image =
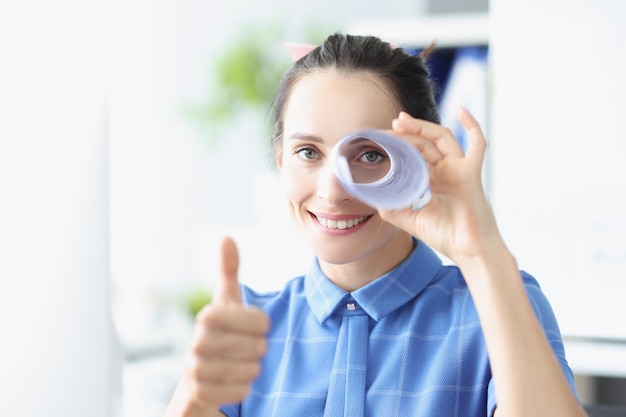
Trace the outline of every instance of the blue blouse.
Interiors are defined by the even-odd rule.
[[[496,400],[485,343],[476,310],[465,282],[457,266],[444,265],[434,251],[420,241],[413,252],[395,269],[364,287],[349,293],[335,286],[322,272],[316,259],[307,275],[290,280],[282,291],[259,295],[246,286],[241,286],[245,302],[263,309],[270,316],[271,328],[267,337],[268,351],[262,362],[262,373],[253,383],[249,396],[241,403],[222,407],[227,416],[378,416],[444,416],[483,417],[492,415]],[[522,271],[522,276],[532,305],[571,387],[575,393],[574,378],[566,360],[560,331],[551,307],[535,279]]]

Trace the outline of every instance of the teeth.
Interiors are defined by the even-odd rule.
[[[366,219],[366,216],[364,216],[359,218],[346,220],[337,220],[329,219],[321,217],[316,217],[322,226],[332,229],[338,229],[342,230],[356,226]]]

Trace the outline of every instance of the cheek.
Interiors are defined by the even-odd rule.
[[[315,183],[314,176],[311,172],[298,169],[288,162],[284,162],[280,171],[280,176],[282,187],[286,197],[291,204],[300,204],[310,197],[315,193]]]

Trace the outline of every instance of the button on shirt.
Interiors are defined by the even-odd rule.
[[[265,294],[256,293],[246,286],[242,286],[245,303],[262,308],[270,316],[271,328],[267,337],[269,350],[263,360],[261,374],[253,383],[249,395],[242,403],[225,406],[222,410],[227,416],[308,416],[312,417],[361,416],[441,416],[486,417],[494,412],[496,401],[484,339],[472,298],[457,267],[443,264],[435,252],[417,240],[415,248],[408,258],[390,272],[364,287],[349,293],[335,286],[322,272],[316,259],[307,275],[290,280],[282,291]],[[522,272],[527,292],[540,322],[559,360],[571,388],[575,392],[573,375],[566,361],[560,332],[551,307],[534,278]]]

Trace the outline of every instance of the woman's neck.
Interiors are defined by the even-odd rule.
[[[367,285],[393,269],[408,257],[414,248],[414,242],[412,236],[403,232],[398,232],[389,242],[362,258],[345,264],[332,264],[319,259],[320,268],[323,272],[334,284],[348,292],[352,292]]]

